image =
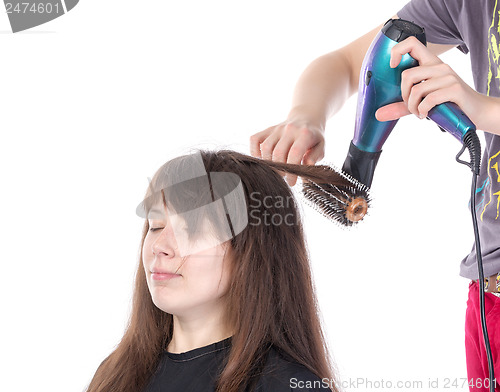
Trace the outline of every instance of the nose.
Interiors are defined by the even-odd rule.
[[[156,256],[163,254],[170,258],[175,257],[177,247],[174,235],[170,227],[164,227],[159,234],[155,240],[152,244],[153,255]]]

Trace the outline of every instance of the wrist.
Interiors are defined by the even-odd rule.
[[[481,130],[486,132],[495,134],[500,135],[500,98],[495,97],[491,97],[478,93],[478,98],[477,103],[478,110],[475,111],[474,119],[471,118],[474,122],[477,128]]]
[[[289,113],[286,120],[288,122],[292,122],[304,124],[316,128],[322,132],[324,131],[326,124],[326,115],[311,107],[304,105],[299,105],[292,108]]]

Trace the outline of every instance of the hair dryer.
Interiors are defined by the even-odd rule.
[[[368,50],[361,68],[354,137],[351,142],[348,154],[342,169],[364,185],[370,187],[373,179],[374,171],[382,151],[382,147],[398,120],[383,122],[378,121],[375,117],[375,113],[380,107],[393,103],[402,101],[401,92],[401,75],[403,70],[416,66],[419,63],[408,54],[403,56],[399,65],[394,68],[390,67],[391,50],[393,46],[411,36],[415,37],[426,46],[426,41],[424,29],[411,22],[400,19],[389,19],[375,38]],[[455,103],[447,102],[438,105],[430,110],[427,118],[432,120],[444,131],[448,132],[462,143],[462,148],[456,157],[457,161],[470,167],[473,173],[473,178],[471,190],[471,211],[473,220],[479,277],[478,283],[482,284],[484,277],[475,202],[475,193],[480,167],[481,146],[475,131],[476,127]],[[494,370],[486,323],[484,305],[484,292],[481,288],[480,293],[481,323],[488,361],[489,375],[489,390],[494,392]],[[471,157],[470,163],[458,159],[467,147]]]
[[[376,165],[382,151],[382,147],[398,120],[383,122],[378,121],[375,117],[375,113],[380,107],[393,103],[403,101],[401,94],[401,75],[404,70],[418,65],[417,61],[408,54],[403,56],[399,65],[394,68],[390,68],[391,48],[410,36],[414,36],[426,46],[426,41],[424,29],[411,22],[400,19],[389,19],[372,43],[366,54],[361,68],[354,135],[342,170],[367,186],[371,186]],[[471,153],[471,161],[473,160],[471,149],[477,150],[479,142],[475,133],[475,126],[456,104],[451,102],[447,102],[436,106],[429,111],[428,118],[436,122],[441,129],[450,133],[461,142],[468,146]],[[476,151],[472,165],[479,171],[480,151]],[[477,141],[469,140],[475,137]]]

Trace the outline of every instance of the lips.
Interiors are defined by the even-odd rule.
[[[176,266],[173,262],[170,266],[170,264],[165,264],[165,266],[169,266],[173,268],[170,269],[166,268],[161,268],[160,263],[155,261],[150,268],[150,279],[157,282],[162,281],[166,282],[172,280],[177,280],[183,276],[173,271],[180,269],[180,266]]]
[[[154,281],[169,281],[169,280],[181,277],[181,275],[179,274],[168,273],[162,272],[152,272],[151,275],[151,279]]]
[[[166,270],[154,269],[150,271],[152,272],[150,273],[163,274],[175,275],[179,275],[181,274],[177,274],[174,272],[168,271]]]

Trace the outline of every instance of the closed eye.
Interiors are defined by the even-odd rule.
[[[149,231],[153,232],[164,229],[160,227],[156,228],[151,227],[149,230]]]

